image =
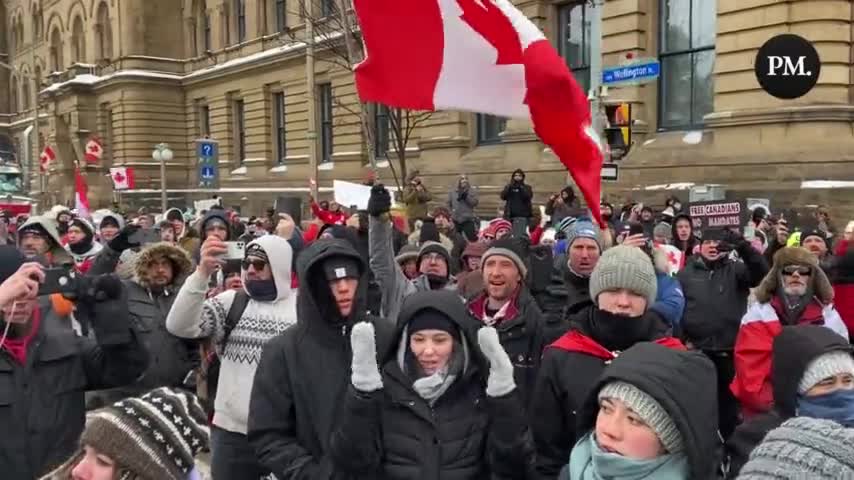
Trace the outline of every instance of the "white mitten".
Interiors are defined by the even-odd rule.
[[[350,338],[352,351],[351,382],[356,390],[367,393],[382,389],[383,385],[376,358],[376,349],[375,330],[373,324],[366,322],[360,322],[353,327]]]
[[[478,342],[482,352],[489,362],[490,366],[490,370],[487,382],[486,394],[491,397],[500,397],[508,394],[514,390],[516,386],[514,379],[514,368],[510,359],[500,343],[497,331],[492,327],[481,327],[478,332]]]

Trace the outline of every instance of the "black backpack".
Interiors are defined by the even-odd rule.
[[[207,342],[202,347],[201,355],[202,359],[197,384],[197,395],[209,416],[213,414],[221,365],[221,361],[212,342]],[[221,343],[224,349],[232,332],[237,325],[249,302],[250,298],[244,290],[238,290],[227,313],[223,327],[223,338]]]

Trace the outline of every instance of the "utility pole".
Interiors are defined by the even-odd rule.
[[[309,161],[314,182],[310,182],[311,197],[317,199],[318,193],[318,154],[316,89],[315,80],[315,44],[313,0],[302,0],[303,12],[306,28],[306,74],[308,127],[306,135],[309,145]]]
[[[39,109],[39,90],[40,86],[38,83],[39,79],[33,75],[33,100],[33,128],[32,132],[33,136],[34,151],[30,157],[30,168],[33,168],[34,160],[39,158],[39,169],[41,164],[40,158],[41,154],[40,147],[40,132]],[[31,63],[33,71],[35,71],[36,65],[36,57],[35,52],[36,36],[34,31],[32,37],[30,52]],[[43,174],[39,171],[39,188],[42,196],[46,195],[46,184],[47,176]],[[31,172],[27,179],[27,191],[30,191],[31,179]]]

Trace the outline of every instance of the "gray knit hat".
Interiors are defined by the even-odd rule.
[[[801,396],[823,380],[841,373],[848,373],[854,376],[854,359],[848,351],[832,351],[821,355],[817,357],[810,362],[805,370],[798,387],[798,392]]]
[[[509,238],[502,238],[492,242],[489,249],[481,256],[481,266],[486,265],[487,259],[492,256],[502,256],[508,258],[514,263],[523,279],[527,276],[527,267],[522,257],[523,255],[519,250],[516,240]]]
[[[600,391],[597,398],[601,401],[603,398],[618,399],[634,412],[654,431],[668,453],[677,453],[682,451],[684,446],[682,437],[676,424],[660,404],[651,396],[629,383],[617,381],[606,384]]]
[[[588,238],[594,240],[597,244],[601,252],[603,248],[603,245],[600,231],[598,227],[591,222],[586,220],[578,220],[570,225],[566,230],[567,248],[571,247],[575,240],[581,238]]]
[[[600,258],[590,277],[590,294],[593,301],[598,305],[598,296],[604,291],[616,289],[627,289],[640,295],[647,299],[647,308],[651,307],[655,301],[657,293],[657,282],[655,270],[650,258],[639,247],[625,246],[616,246],[607,250]]]
[[[834,421],[804,417],[794,417],[768,433],[760,445],[753,450],[748,461],[741,470],[738,479],[743,480],[780,480],[787,479],[834,480],[854,478],[854,429],[845,428]]]
[[[663,222],[658,224],[654,227],[653,234],[654,237],[662,236],[668,240],[672,240],[672,230],[671,226]]]

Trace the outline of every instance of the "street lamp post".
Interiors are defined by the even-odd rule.
[[[161,143],[156,145],[154,150],[152,153],[152,158],[156,161],[160,163],[161,202],[162,214],[166,212],[168,208],[167,181],[166,180],[166,163],[173,159],[173,153],[167,144]]]

